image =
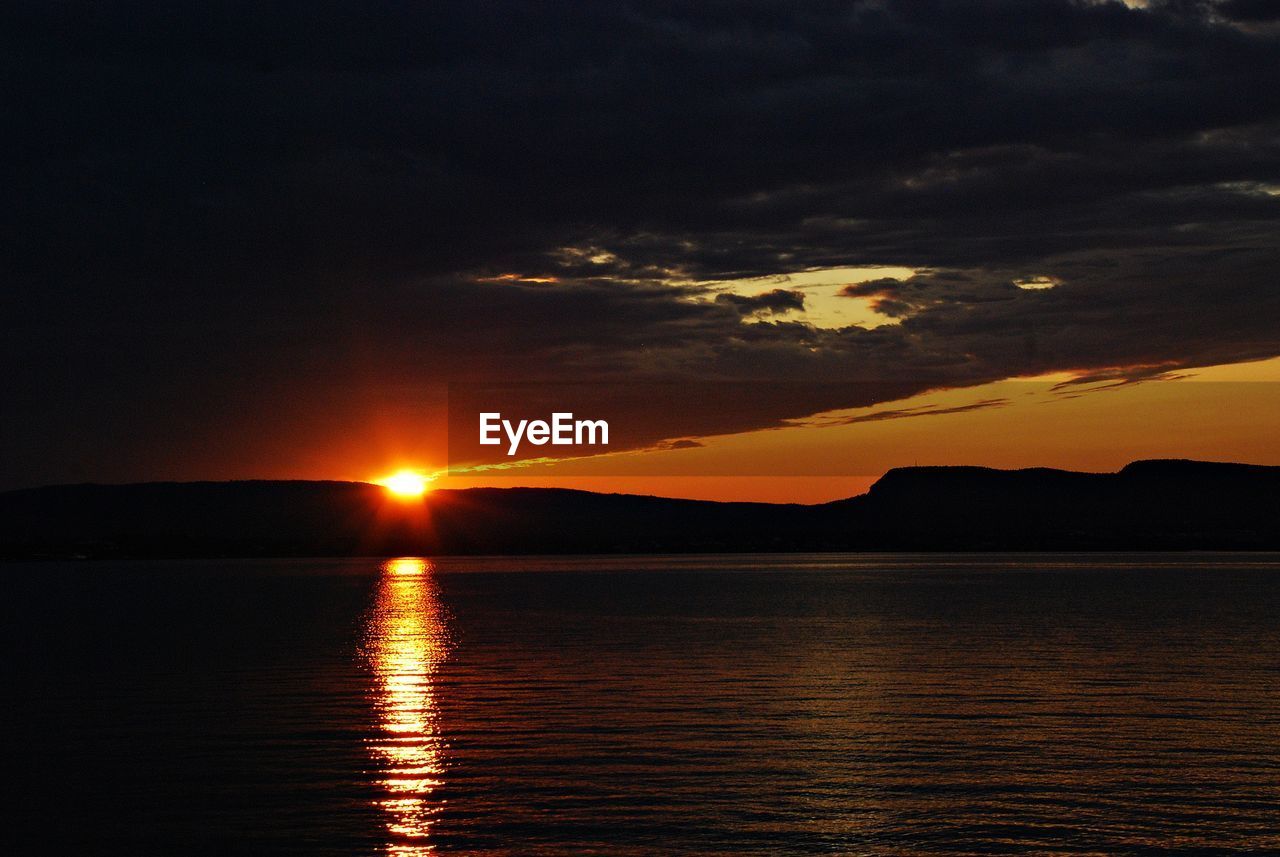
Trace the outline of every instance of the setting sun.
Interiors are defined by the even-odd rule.
[[[427,491],[431,478],[413,470],[401,470],[378,482],[385,487],[393,494],[399,497],[408,498],[420,497]]]

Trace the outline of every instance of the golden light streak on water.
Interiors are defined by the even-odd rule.
[[[400,855],[422,855],[435,852],[429,839],[432,826],[444,802],[432,796],[442,784],[445,771],[444,742],[439,729],[434,677],[447,653],[447,636],[438,588],[433,577],[434,567],[429,560],[408,557],[389,560],[383,566],[375,603],[366,625],[365,649],[377,678],[375,706],[380,734],[369,743],[377,767],[376,782],[386,794],[377,802],[385,815],[389,840],[386,853]]]

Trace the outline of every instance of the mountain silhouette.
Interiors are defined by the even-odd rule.
[[[1280,467],[1173,460],[1132,462],[1117,473],[1084,473],[1040,468],[1008,471],[977,467],[913,467],[890,470],[864,495],[818,505],[714,502],[557,489],[491,488],[434,491],[418,502],[395,499],[379,486],[362,483],[321,481],[162,482],[125,485],[70,485],[0,492],[0,556],[8,558],[113,557],[326,556],[430,554],[607,553],[857,550],[1280,550]]]

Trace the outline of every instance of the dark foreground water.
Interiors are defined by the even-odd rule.
[[[253,561],[2,565],[4,798],[0,853],[6,854],[626,854],[1280,853],[1280,558],[1272,556],[823,556],[776,557]]]

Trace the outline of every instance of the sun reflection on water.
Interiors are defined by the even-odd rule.
[[[444,783],[444,743],[439,729],[434,677],[447,652],[447,638],[442,606],[430,561],[418,558],[400,558],[387,561],[383,566],[375,604],[366,626],[366,651],[377,679],[375,704],[380,734],[370,740],[371,753],[379,766],[375,781],[386,793],[379,801],[390,836],[387,853],[402,855],[423,855],[435,851],[429,840],[431,828],[444,803],[432,795]]]

